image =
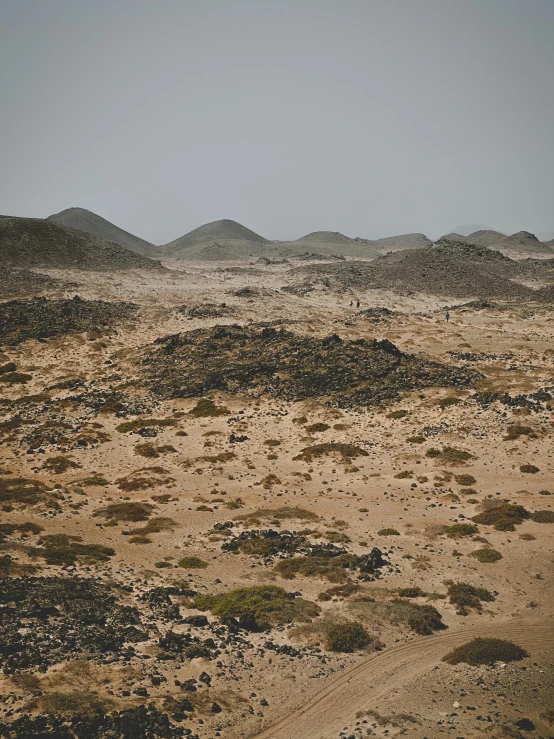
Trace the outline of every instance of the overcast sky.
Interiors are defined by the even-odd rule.
[[[366,239],[419,230],[435,237],[463,223],[485,224],[504,231],[554,232],[554,0],[163,0],[0,0],[0,213],[43,217],[71,206],[82,206],[154,243],[165,243],[208,221],[231,217],[269,238],[290,239],[314,230],[334,230]]]

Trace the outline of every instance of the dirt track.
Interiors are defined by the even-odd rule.
[[[390,693],[416,681],[419,676],[438,662],[451,649],[477,636],[487,636],[513,639],[532,653],[540,648],[542,653],[554,650],[554,631],[551,623],[543,622],[517,623],[505,623],[449,632],[424,638],[388,649],[373,655],[329,684],[305,705],[293,711],[276,723],[257,734],[248,735],[262,739],[290,739],[295,736],[304,739],[334,739],[357,711],[373,708],[378,700]]]

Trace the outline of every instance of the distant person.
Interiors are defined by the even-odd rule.
[[[353,305],[353,301],[351,299],[350,303],[350,307],[354,306]]]
[[[449,322],[450,316],[449,312],[448,312],[445,314],[445,318],[447,323]]]
[[[360,301],[358,300],[356,304],[357,309],[361,308],[360,307]]]

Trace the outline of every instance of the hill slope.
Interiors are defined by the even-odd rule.
[[[48,217],[47,221],[52,221],[60,225],[72,228],[94,235],[122,246],[145,256],[151,256],[156,248],[152,244],[122,229],[94,213],[82,208],[73,207]]]
[[[428,247],[433,243],[424,233],[409,233],[383,238],[373,241],[374,246],[380,249],[384,253],[395,251],[400,251],[410,249],[420,249]]]
[[[185,256],[187,250],[203,245],[228,241],[235,241],[248,242],[254,244],[264,244],[268,241],[258,234],[233,220],[224,219],[205,224],[159,248],[158,252],[174,257]]]
[[[490,247],[504,252],[508,252],[528,254],[541,254],[552,255],[552,249],[549,244],[539,241],[534,234],[526,231],[520,231],[497,242]]]
[[[160,263],[147,258],[121,246],[96,236],[46,220],[14,217],[0,217],[0,261],[3,265],[19,268],[42,267],[104,271],[132,269],[162,269]]]

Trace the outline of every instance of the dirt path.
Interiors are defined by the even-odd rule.
[[[436,664],[451,649],[477,636],[492,636],[514,640],[532,653],[538,649],[542,652],[554,648],[554,630],[550,622],[522,622],[516,624],[506,623],[448,632],[387,649],[370,657],[329,684],[305,705],[293,711],[273,725],[252,736],[261,739],[290,739],[295,736],[304,739],[335,739],[343,727],[351,721],[357,711],[374,708],[379,699],[415,681],[417,677]]]

